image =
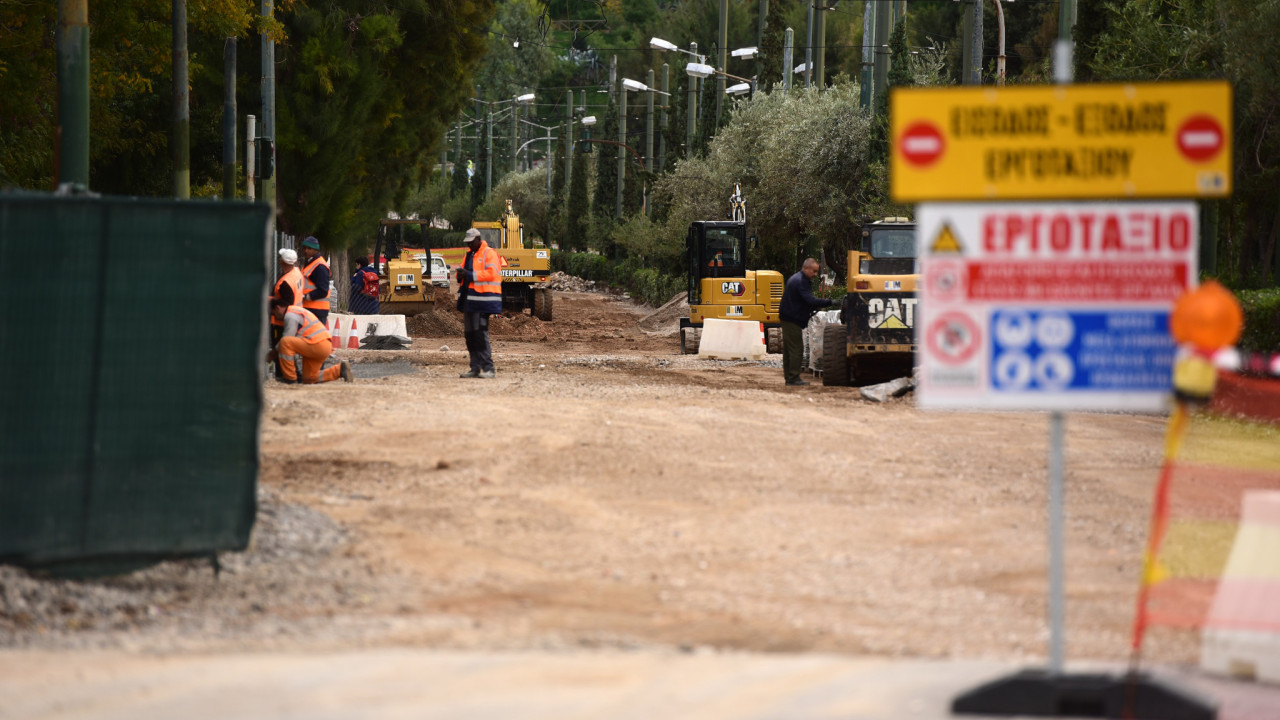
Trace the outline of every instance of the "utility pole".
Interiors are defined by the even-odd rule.
[[[972,46],[970,52],[972,65],[971,66],[972,82],[969,84],[982,85],[983,57],[983,6],[981,0],[976,0],[973,4],[973,17]]]
[[[492,109],[492,105],[487,105],[486,124],[486,166],[485,170],[486,174],[485,197],[488,198],[492,191],[493,140],[492,133],[493,116]]]
[[[460,112],[456,125],[454,165],[453,172],[457,172],[462,165],[462,138],[463,126],[462,121],[464,114]]]
[[[827,7],[825,3],[815,11],[814,40],[816,46],[814,56],[815,68],[814,81],[819,92],[823,92],[825,88],[825,20]]]
[[[171,0],[172,56],[173,122],[171,144],[171,156],[173,163],[172,187],[174,198],[188,199],[190,195],[189,127],[190,123],[188,73],[187,24],[186,0]]]
[[[804,77],[806,89],[812,86],[813,53],[814,35],[814,2],[817,0],[809,0],[808,7],[807,42],[805,52],[805,66]]]
[[[566,92],[565,123],[566,131],[565,140],[565,148],[566,152],[564,161],[565,167],[564,175],[565,179],[565,197],[567,203],[568,189],[571,185],[573,148],[574,142],[574,123],[573,90],[569,88]]]
[[[1059,4],[1059,28],[1058,37],[1055,43],[1054,71],[1055,81],[1064,85],[1073,81],[1073,29],[1076,22],[1076,0],[1062,0]]]
[[[718,54],[718,69],[722,72],[727,71],[727,65],[728,51],[727,47],[728,39],[727,17],[728,11],[727,0],[720,0],[719,5]],[[716,97],[714,123],[711,135],[717,134],[720,126],[722,103],[726,87],[726,79],[722,74],[718,74],[716,81]]]
[[[88,21],[88,0],[59,0],[57,38],[58,117],[57,140],[57,174],[55,184],[72,184],[87,189],[89,185],[89,97],[90,31]]]
[[[758,7],[758,24],[757,41],[756,46],[758,50],[763,48],[764,44],[764,31],[769,10],[769,4],[768,0],[759,0]],[[759,78],[762,74],[762,66],[763,58],[761,52],[758,51],[755,60],[754,77]]]
[[[227,37],[224,43],[224,103],[223,126],[223,183],[222,196],[224,200],[232,200],[236,199],[237,121],[236,88],[236,37]]]
[[[661,174],[665,166],[665,157],[666,153],[665,140],[669,128],[668,117],[668,107],[671,101],[669,91],[669,65],[665,62],[662,67],[662,80],[661,89],[664,100],[660,111],[660,131],[657,141],[657,173]]]
[[[688,84],[687,99],[687,116],[686,120],[687,130],[687,136],[685,154],[686,159],[693,157],[694,141],[696,130],[697,100],[698,81],[696,77],[686,75]],[[697,42],[690,42],[690,51],[693,55],[697,56]]]
[[[790,91],[792,82],[791,77],[792,73],[793,51],[793,28],[787,27],[784,34],[784,46],[782,62],[782,69],[783,87],[784,91]]]
[[[647,72],[647,81],[646,86],[649,88],[647,102],[646,127],[646,144],[645,148],[646,168],[654,168],[654,123],[655,97],[656,93],[653,90],[655,79],[655,72],[651,69]]]
[[[972,23],[972,12],[967,8],[962,8],[962,52],[961,69],[959,81],[962,85],[971,85],[970,69],[972,65],[972,56],[971,58],[973,28]],[[964,0],[966,5],[976,0]]]
[[[875,41],[874,32],[874,8],[876,4],[871,0],[864,0],[862,56],[860,79],[860,106],[865,111],[869,111],[872,107],[873,65],[873,49]]]
[[[261,199],[272,206],[270,226],[274,231],[276,196],[276,186],[274,169],[275,111],[275,45],[265,31],[260,35],[262,80],[261,84],[262,102],[262,137],[270,142],[269,147],[273,156],[267,159],[273,169],[272,177],[261,180]],[[260,14],[265,18],[269,19],[273,17],[273,0],[260,0]]]
[[[892,11],[882,3],[877,3],[874,11],[873,68],[873,84],[872,103],[878,106],[882,97],[886,97],[887,91],[890,60],[889,49],[887,45],[892,29]]]
[[[256,201],[256,136],[257,128],[255,115],[247,115],[246,122],[246,180],[247,200],[252,203]]]
[[[623,203],[626,159],[626,148],[622,147],[617,152],[616,214],[616,220],[621,221],[623,214]],[[627,103],[627,90],[619,84],[616,88],[618,95],[618,122],[619,134],[618,141],[626,147]]]
[[[517,143],[517,131],[519,108],[516,104],[510,108],[511,114],[510,139],[510,168],[509,172],[514,173],[517,171],[517,157],[518,153],[517,148],[519,147]]]

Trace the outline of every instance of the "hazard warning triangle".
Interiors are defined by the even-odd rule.
[[[948,223],[944,223],[931,248],[931,253],[958,253],[962,252],[962,248],[955,234]]]

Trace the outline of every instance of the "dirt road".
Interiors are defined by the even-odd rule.
[[[1043,659],[1046,649],[1046,417],[1039,414],[921,413],[909,397],[878,405],[845,388],[785,388],[777,355],[762,363],[718,362],[680,355],[668,325],[638,325],[646,310],[599,293],[559,293],[552,324],[525,317],[495,321],[496,381],[461,380],[467,355],[448,318],[419,323],[412,351],[348,351],[358,370],[357,383],[304,388],[267,382],[262,438],[262,510],[250,551],[223,557],[228,571],[218,580],[200,563],[169,563],[131,576],[92,583],[50,583],[1,568],[0,646],[41,649],[114,648],[151,650],[328,649],[389,645],[460,649],[704,647],[930,658]],[[1067,658],[1124,659],[1165,418],[1114,414],[1071,414],[1067,422]],[[1164,630],[1150,638],[1147,656],[1158,663],[1192,661],[1195,649],[1188,635]]]

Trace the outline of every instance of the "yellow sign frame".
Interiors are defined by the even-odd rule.
[[[1043,199],[1209,198],[1230,196],[1232,176],[1232,88],[1227,81],[980,87],[894,88],[890,96],[891,137],[890,194],[896,202]]]

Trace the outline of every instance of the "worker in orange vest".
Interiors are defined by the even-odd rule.
[[[463,378],[477,378],[492,379],[496,376],[489,337],[489,315],[502,313],[501,267],[505,261],[498,252],[489,246],[479,231],[472,227],[466,231],[464,238],[468,251],[461,266],[457,269],[458,293],[457,309],[464,314],[464,336],[470,359],[470,369],[459,376]]]
[[[327,317],[330,311],[330,294],[331,272],[327,259],[321,255],[319,241],[313,236],[307,236],[302,243],[302,251],[307,261],[301,271],[303,278],[303,295],[302,306],[312,312],[323,326],[327,326]]]
[[[303,277],[297,266],[297,255],[294,250],[287,248],[281,248],[278,253],[279,277],[274,286],[270,297],[273,301],[277,299],[285,301],[287,305],[300,305],[302,301]],[[283,322],[272,314],[270,318],[270,338],[271,346],[275,347],[279,342],[282,336]],[[283,377],[283,372],[278,361],[275,368],[275,374],[278,380]]]
[[[282,300],[272,300],[271,311],[273,316],[282,322],[283,330],[282,337],[275,349],[269,353],[268,360],[279,360],[284,376],[282,382],[291,384],[299,381],[295,365],[297,356],[301,356],[303,361],[301,382],[308,384],[332,381],[340,378],[349,383],[352,379],[352,370],[345,360],[327,368],[322,367],[332,352],[331,336],[325,327],[311,311],[301,307],[288,305]]]

